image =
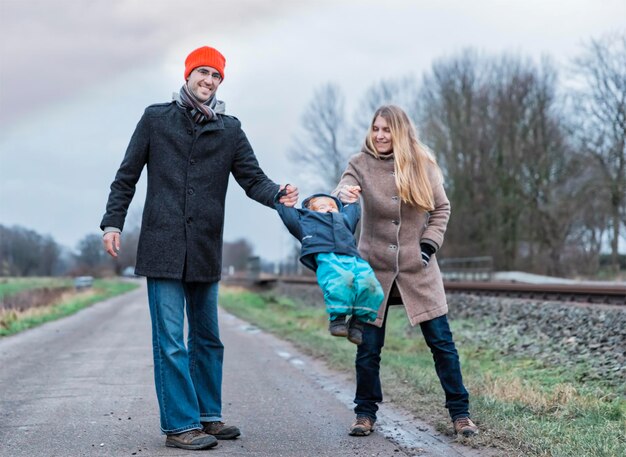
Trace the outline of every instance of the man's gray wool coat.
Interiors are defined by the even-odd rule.
[[[249,197],[269,207],[274,207],[273,200],[279,189],[262,171],[238,120],[234,117],[218,114],[216,120],[200,125],[194,123],[183,108],[172,102],[148,106],[140,120],[132,137],[124,158],[112,184],[105,214],[101,223],[102,229],[109,226],[123,229],[125,218],[143,168],[147,165],[148,183],[137,255],[136,274],[150,277],[180,279],[188,281],[211,282],[220,280],[225,198],[230,172]]]

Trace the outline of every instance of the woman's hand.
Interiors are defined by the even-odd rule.
[[[420,243],[422,264],[425,269],[428,265],[430,261],[432,255],[436,252],[435,248],[431,245],[427,243],[422,242]]]
[[[356,185],[343,185],[339,190],[337,196],[342,203],[355,203],[359,198],[361,190],[360,186]]]

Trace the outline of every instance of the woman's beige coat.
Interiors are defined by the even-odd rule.
[[[435,255],[431,256],[428,267],[422,267],[420,242],[430,243],[436,250],[442,246],[450,212],[450,204],[444,189],[442,180],[434,168],[429,174],[433,189],[435,208],[431,213],[403,203],[399,198],[395,180],[393,154],[379,159],[366,151],[352,156],[333,195],[337,195],[342,185],[357,185],[361,186],[362,206],[361,233],[358,247],[363,258],[370,263],[385,292],[385,298],[374,323],[378,327],[382,326],[391,289],[395,279],[411,325],[417,324],[447,314],[448,310],[442,279]]]

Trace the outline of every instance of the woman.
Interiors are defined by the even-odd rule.
[[[363,258],[370,263],[385,292],[385,298],[373,325],[366,325],[363,334],[363,343],[358,347],[356,359],[357,387],[355,401],[356,421],[351,425],[350,434],[357,436],[370,435],[376,421],[377,403],[383,400],[379,374],[381,350],[384,344],[386,313],[389,304],[399,297],[406,310],[411,325],[419,324],[427,344],[432,352],[436,370],[446,397],[446,406],[453,422],[455,432],[467,436],[478,434],[478,429],[469,417],[469,395],[463,384],[459,360],[447,319],[448,310],[441,275],[434,255],[442,245],[451,207],[444,190],[442,174],[432,154],[419,140],[414,127],[405,112],[397,106],[382,106],[375,113],[361,152],[351,158],[334,193],[345,203],[352,203],[362,196],[362,220],[359,250]]]

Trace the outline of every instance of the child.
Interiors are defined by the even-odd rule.
[[[284,190],[275,197],[275,206],[284,223],[292,235],[302,242],[300,260],[304,265],[316,272],[318,282],[324,293],[324,297],[329,318],[329,330],[331,335],[347,337],[350,341],[358,345],[362,342],[363,322],[374,321],[384,296],[382,289],[369,264],[359,256],[354,235],[360,216],[360,207],[358,203],[344,205],[336,198],[326,194],[314,194],[303,201],[301,209],[285,206],[277,202]],[[354,191],[360,191],[360,187],[354,186]],[[346,315],[352,315],[347,324]]]

